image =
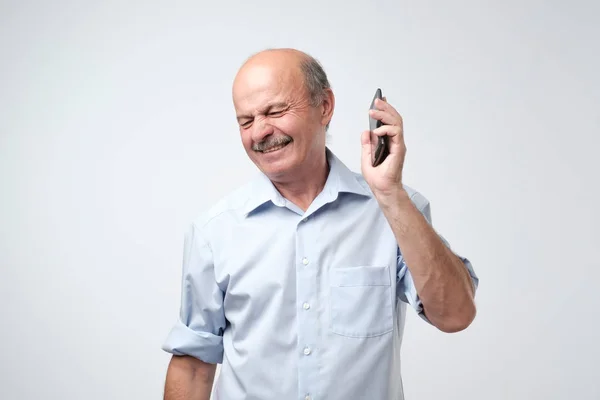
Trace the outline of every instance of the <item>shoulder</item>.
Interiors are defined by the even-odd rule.
[[[419,191],[413,187],[405,184],[403,184],[403,188],[404,188],[413,204],[422,212],[428,208],[430,203],[426,196],[425,196]],[[374,195],[370,187],[364,178],[362,174],[352,171],[352,173],[360,185],[371,195]]]
[[[192,220],[192,224],[194,228],[203,232],[209,232],[215,226],[226,224],[239,220],[243,212],[243,208],[246,204],[252,192],[252,182],[247,182],[228,193],[224,195],[210,206],[204,210],[200,210]]]

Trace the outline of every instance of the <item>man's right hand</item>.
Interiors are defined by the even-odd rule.
[[[168,366],[165,387],[164,400],[210,400],[211,393],[216,370],[216,365],[207,363],[190,356],[173,356]]]

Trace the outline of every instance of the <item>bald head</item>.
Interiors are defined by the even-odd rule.
[[[287,67],[298,68],[302,62],[310,58],[308,54],[298,50],[289,48],[282,48],[280,49],[269,49],[261,51],[250,56],[242,65],[239,70],[238,75],[243,72],[248,68],[261,65],[278,65],[282,67]]]
[[[239,70],[234,81],[233,88],[234,100],[237,86],[241,83],[254,78],[253,73],[264,74],[269,73],[277,75],[281,79],[289,78],[288,84],[292,83],[301,85],[304,92],[312,106],[319,106],[326,96],[326,91],[331,88],[326,74],[319,62],[315,58],[300,50],[289,48],[281,48],[279,49],[269,49],[261,51],[249,57]]]

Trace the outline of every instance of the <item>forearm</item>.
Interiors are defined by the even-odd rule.
[[[470,276],[462,261],[445,245],[433,228],[411,201],[407,193],[403,189],[379,199],[383,211],[391,226],[407,266],[412,276],[427,318],[439,329],[446,332],[454,332],[466,328],[472,321],[475,315],[474,290]]]
[[[204,363],[190,357],[178,357],[176,356],[172,358],[168,368],[165,386],[164,400],[209,400],[213,384],[216,369],[215,365]]]

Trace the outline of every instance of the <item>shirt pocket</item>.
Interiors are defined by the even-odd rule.
[[[330,283],[330,330],[334,333],[345,336],[360,338],[383,335],[393,330],[393,319],[392,290],[389,266],[359,266],[346,268],[336,268],[331,270]]]

